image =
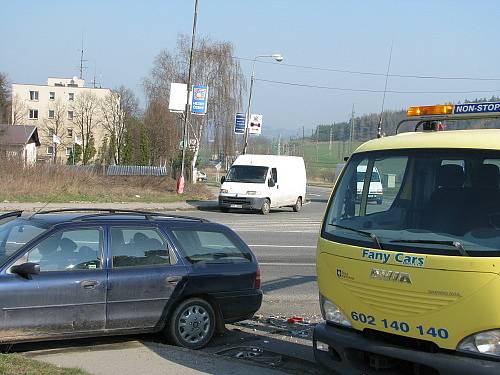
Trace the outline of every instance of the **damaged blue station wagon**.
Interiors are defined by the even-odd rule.
[[[27,217],[20,211],[0,215],[0,307],[1,311],[0,342],[15,342],[151,332],[162,332],[178,345],[195,349],[205,346],[211,339],[215,331],[223,329],[224,324],[250,318],[260,308],[262,296],[258,263],[248,246],[228,227],[197,218],[138,211],[95,209],[91,210],[56,210],[40,212]]]

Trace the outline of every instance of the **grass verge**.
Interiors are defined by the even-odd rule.
[[[18,354],[0,354],[0,374],[5,375],[89,375],[88,373],[78,369],[61,368],[56,366],[24,357]]]
[[[56,203],[77,202],[91,202],[106,203],[121,202],[164,203],[188,200],[198,200],[211,198],[211,192],[202,184],[186,184],[185,193],[181,195],[176,194],[176,181],[167,177],[141,176],[109,176],[81,171],[77,171],[63,165],[37,165],[25,168],[22,164],[5,160],[0,160],[0,202],[52,202]]]

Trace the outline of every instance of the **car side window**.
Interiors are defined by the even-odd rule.
[[[276,168],[272,168],[271,172],[272,176],[273,179],[276,184],[278,181],[277,170]]]
[[[86,228],[84,229],[71,229],[59,231],[46,238],[37,244],[31,249],[20,259],[16,263],[32,262],[40,264],[40,272],[59,271],[66,271],[92,269],[101,269],[101,253],[103,238],[102,230],[95,228]]]
[[[172,231],[173,236],[183,250],[189,263],[208,262],[247,262],[252,260],[250,253],[245,249],[238,245],[225,234],[217,231],[191,230],[187,229],[176,229]]]
[[[168,244],[156,228],[132,227],[110,227],[111,243],[111,253],[113,261],[113,268],[154,265],[171,264]]]

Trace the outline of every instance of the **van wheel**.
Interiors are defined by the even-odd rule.
[[[176,345],[191,349],[199,349],[207,345],[212,338],[215,330],[216,322],[214,310],[208,301],[198,298],[192,298],[184,301],[176,308],[171,317],[169,329],[170,336]]]
[[[300,197],[298,197],[296,202],[292,207],[294,212],[299,212],[301,210],[302,206],[302,198]]]
[[[261,214],[265,215],[269,214],[270,210],[270,203],[269,199],[265,199],[262,205],[261,210],[260,209]]]
[[[377,198],[377,203],[376,201],[377,205],[381,205],[383,202],[383,198]]]
[[[224,213],[225,213],[229,212],[229,208],[225,207],[221,207],[223,206],[219,207],[219,210]]]

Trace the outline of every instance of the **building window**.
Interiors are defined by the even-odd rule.
[[[49,92],[49,100],[55,100],[55,92]]]
[[[54,110],[49,110],[48,113],[48,118],[50,119],[54,119]]]
[[[34,101],[38,101],[39,99],[39,92],[37,91],[30,91],[30,100]]]
[[[36,109],[30,109],[29,112],[29,119],[38,119],[38,110]]]
[[[73,138],[73,129],[69,128],[68,130],[67,128],[67,132],[68,138]]]
[[[68,120],[73,120],[74,114],[75,113],[71,110],[72,111],[68,111]]]
[[[74,101],[74,93],[69,93],[68,96],[69,101]]]
[[[66,156],[70,156],[72,152],[72,148],[70,147],[66,147]]]
[[[55,132],[53,128],[48,128],[48,132],[50,137],[54,137],[52,136],[56,133]]]
[[[47,155],[53,155],[54,151],[54,147],[52,146],[48,146],[47,149]]]

